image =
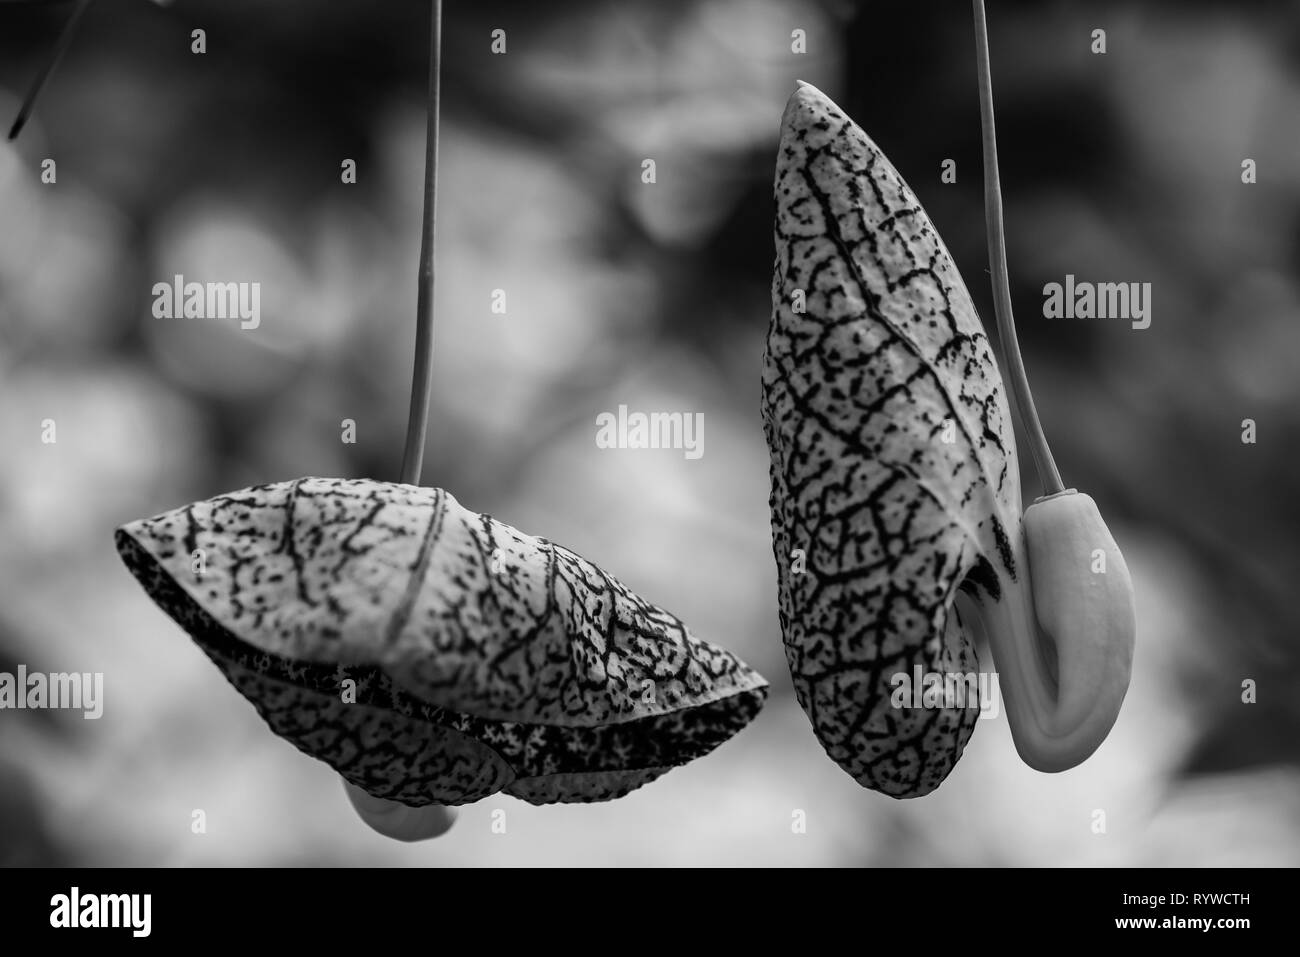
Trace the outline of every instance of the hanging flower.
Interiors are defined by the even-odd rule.
[[[709,751],[745,726],[762,707],[766,682],[731,653],[694,637],[677,618],[636,596],[613,577],[571,551],[464,508],[444,490],[362,480],[305,478],[233,492],[124,526],[116,534],[120,555],[154,601],[178,622],[279,735],[330,766],[367,795],[410,806],[469,803],[501,790],[534,804],[614,799]]]

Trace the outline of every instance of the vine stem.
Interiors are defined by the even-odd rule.
[[[1003,212],[997,152],[987,25],[983,0],[973,0],[982,131],[987,239],[996,319],[1006,372],[1045,496],[1064,492],[1063,483],[1044,434],[1028,383],[1015,329],[1007,266]]]
[[[420,249],[414,365],[407,429],[400,478],[400,483],[418,485],[421,475],[432,385],[433,332],[435,277],[434,265],[440,92],[442,0],[432,0],[430,59],[427,105],[425,176],[423,202],[423,221]]]
[[[433,332],[435,277],[434,268],[440,87],[442,1],[432,0],[430,59],[427,104],[425,174],[423,201],[423,219],[419,263],[415,354],[408,422],[400,479],[403,484],[418,485],[421,474],[432,382]],[[410,815],[412,810],[393,800],[366,798],[364,792],[349,785],[347,791],[354,807],[370,827],[391,837],[397,835],[388,829],[387,819],[394,815]],[[402,840],[425,839],[445,832],[455,820],[456,810],[440,805],[429,805],[419,814],[418,837],[402,836]]]
[[[28,90],[17,115],[8,133],[8,140],[14,141],[25,125],[34,107],[37,98],[48,79],[70,45],[79,21],[90,5],[91,0],[78,0],[77,4],[66,22],[53,50],[44,67],[36,76]]]

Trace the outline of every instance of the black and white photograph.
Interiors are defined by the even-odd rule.
[[[0,445],[0,866],[65,873],[32,924],[149,937],[149,895],[121,895],[96,872],[218,869],[315,868],[1051,869],[1119,875],[1075,910],[1114,939],[1164,929],[1242,941],[1261,926],[1240,873],[1300,866],[1300,100],[1300,2],[768,0],[0,0]]]

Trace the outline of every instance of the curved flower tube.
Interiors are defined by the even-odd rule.
[[[1036,501],[1024,512],[1024,555],[1030,586],[1021,581],[1008,586],[1001,601],[976,601],[981,626],[986,632],[998,668],[999,682],[1015,745],[1024,762],[1039,771],[1054,772],[1072,768],[1090,756],[1105,739],[1116,720],[1129,683],[1136,628],[1133,587],[1125,561],[1091,497],[1071,489]]]

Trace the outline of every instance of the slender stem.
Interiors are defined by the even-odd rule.
[[[1006,371],[1045,495],[1053,495],[1065,489],[1045,437],[1029,387],[1015,329],[1007,267],[1003,213],[997,153],[987,26],[983,0],[973,0],[974,10],[983,146],[985,207],[990,263],[996,318]]]
[[[400,482],[418,486],[421,474],[432,382],[433,332],[435,277],[434,267],[440,85],[442,0],[432,0],[429,81],[427,101],[425,182],[417,300],[417,330],[410,406]],[[455,820],[456,810],[432,804],[420,811],[419,839],[443,834]],[[381,801],[388,813],[402,807],[398,802]],[[371,817],[363,812],[362,817],[373,827],[377,826]]]
[[[91,0],[78,0],[77,4],[69,18],[66,22],[53,51],[42,70],[37,74],[28,90],[17,116],[8,133],[8,139],[12,141],[16,138],[24,126],[31,113],[37,98],[49,77],[69,47],[77,24],[90,5]]]
[[[406,484],[417,485],[420,481],[432,385],[433,321],[435,278],[434,264],[440,88],[442,0],[432,0],[431,45],[427,107],[426,144],[423,220],[420,252],[415,354],[409,414],[400,481]]]

